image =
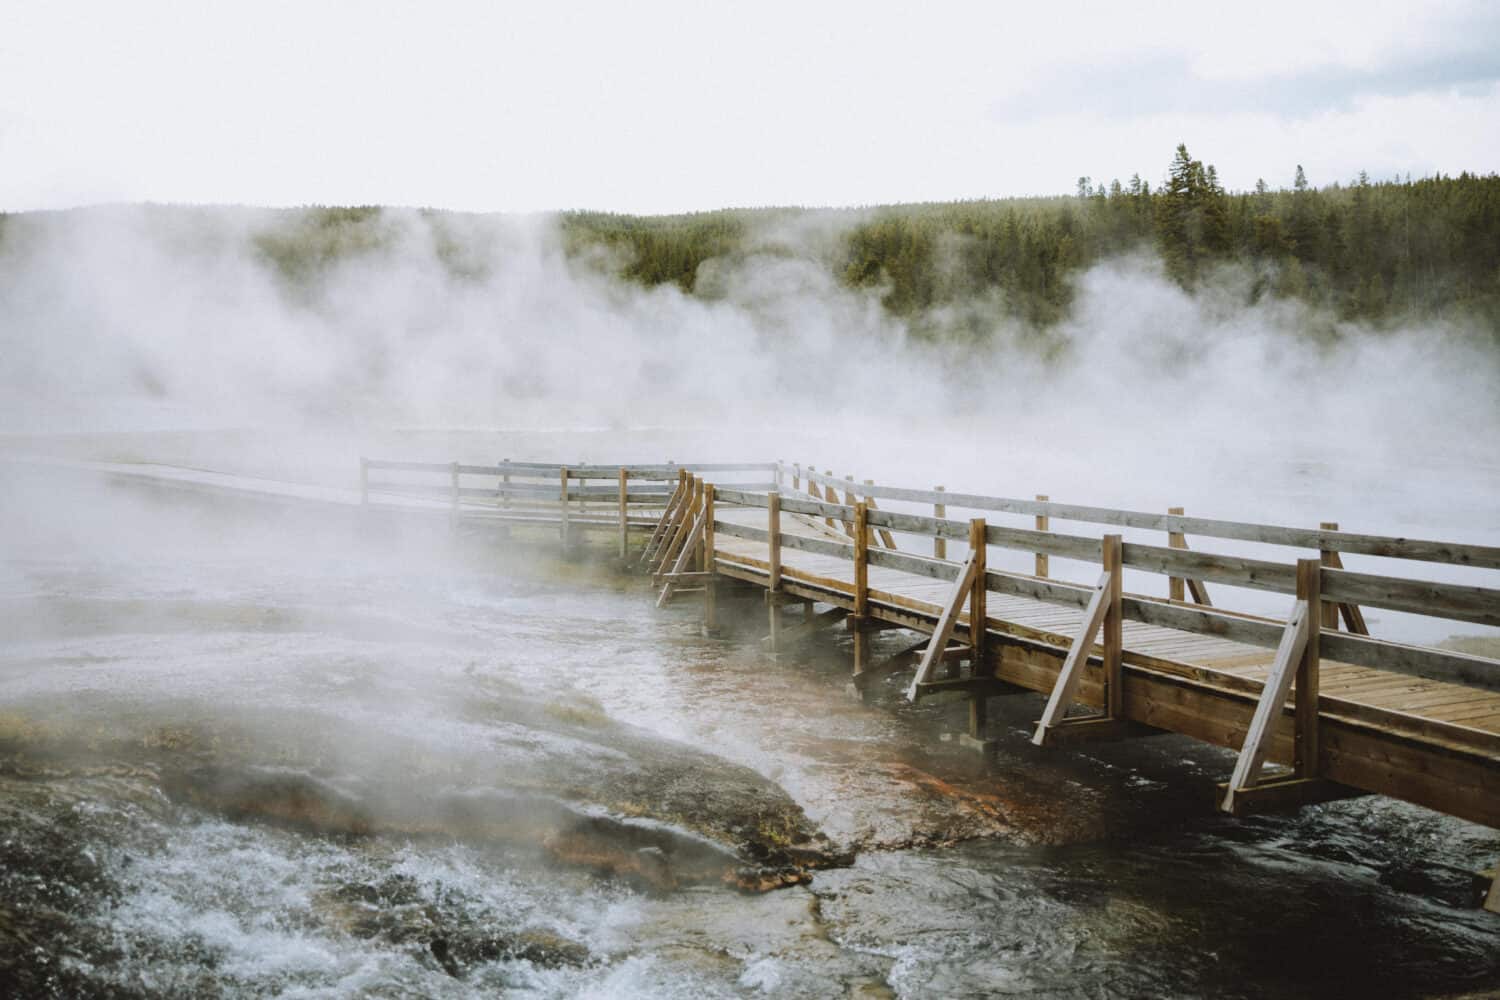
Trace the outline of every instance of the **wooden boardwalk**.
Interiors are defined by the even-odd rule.
[[[840,621],[854,636],[851,681],[859,691],[881,677],[909,670],[908,698],[957,693],[969,701],[969,744],[984,749],[987,699],[1027,690],[1048,696],[1033,741],[1051,747],[1172,732],[1238,751],[1236,767],[1221,788],[1221,808],[1237,815],[1368,793],[1385,794],[1500,829],[1500,660],[1370,637],[1362,608],[1373,607],[1489,626],[1500,625],[1500,589],[1345,570],[1344,554],[1497,570],[1500,547],[1344,533],[1331,523],[1304,529],[1053,503],[881,486],[777,463],[742,466],[433,466],[366,462],[361,485],[366,501],[393,487],[370,485],[370,469],[420,476],[446,472],[444,485],[394,489],[401,502],[446,503],[451,515],[556,526],[565,541],[571,531],[616,531],[620,553],[652,571],[660,605],[688,594],[701,596],[706,628],[717,626],[717,593],[728,585],[765,591],[771,654]],[[1285,594],[1287,614],[1277,618],[1233,612],[1212,603],[1220,584]],[[1053,531],[1058,521],[1158,532],[1167,545]],[[1304,559],[1255,559],[1212,552],[1217,539],[1304,550]],[[1032,574],[992,571],[987,556],[996,547],[1034,554]],[[1097,564],[1098,580],[1075,584],[1050,577],[1050,558]],[[1167,597],[1124,592],[1125,568],[1165,576]],[[909,631],[913,639],[896,655],[875,659],[870,636],[891,628]],[[1027,528],[948,518],[949,509],[1027,518]],[[1500,913],[1500,879],[1485,900]]]

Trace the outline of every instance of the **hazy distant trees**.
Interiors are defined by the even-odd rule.
[[[1376,182],[1363,174],[1347,185],[1312,186],[1302,165],[1294,165],[1290,189],[1274,189],[1261,179],[1249,192],[1226,192],[1215,169],[1178,145],[1159,189],[1138,176],[1105,184],[1080,175],[1072,196],[908,205],[833,214],[834,226],[847,216],[840,240],[822,262],[847,286],[881,289],[883,303],[893,314],[915,318],[956,303],[987,296],[988,306],[1043,328],[1063,317],[1072,299],[1071,277],[1081,269],[1113,255],[1154,250],[1172,279],[1191,289],[1225,266],[1248,266],[1256,276],[1251,294],[1299,299],[1331,310],[1342,318],[1371,321],[1476,314],[1500,332],[1500,176],[1468,174]],[[648,284],[671,282],[691,292],[698,267],[706,258],[744,254],[753,213],[723,212],[655,218],[586,214],[565,216],[564,227],[573,250],[600,243],[625,253],[624,276]]]
[[[560,220],[565,252],[644,286],[673,285],[688,294],[718,295],[719,283],[699,286],[705,262],[733,262],[752,252],[793,254],[806,258],[847,287],[876,290],[886,310],[911,321],[918,336],[980,336],[1002,315],[1043,331],[1067,315],[1078,271],[1114,255],[1146,252],[1157,256],[1169,277],[1189,289],[1214,280],[1225,267],[1249,274],[1249,296],[1303,300],[1345,318],[1373,322],[1465,315],[1479,317],[1500,335],[1500,176],[1467,174],[1374,181],[1362,173],[1349,184],[1314,187],[1301,165],[1294,165],[1290,188],[1276,189],[1260,179],[1249,192],[1226,192],[1215,169],[1178,145],[1159,188],[1137,175],[1105,184],[1081,175],[1068,196],[907,205],[827,212],[813,226],[798,209],[727,210],[676,216],[644,217],[602,213],[567,213]],[[285,211],[254,237],[255,252],[292,290],[307,289],[336,262],[380,253],[395,232],[379,207]],[[447,224],[448,213],[424,211],[438,258],[455,278],[481,278],[487,266],[483,249],[468,246],[465,226]],[[818,236],[769,237],[780,229]],[[0,214],[0,241],[4,240],[6,218]]]

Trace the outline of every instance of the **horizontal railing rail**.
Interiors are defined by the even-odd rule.
[[[1052,518],[1068,521],[1100,524],[1301,548],[1486,568],[1500,568],[1500,547],[1318,529],[1311,529],[1043,501],[875,485],[818,473],[811,469],[782,464],[781,473],[867,497]]]

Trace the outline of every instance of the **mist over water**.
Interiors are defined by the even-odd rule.
[[[656,612],[640,582],[475,528],[460,531],[112,484],[88,473],[0,461],[0,734],[6,827],[0,953],[45,948],[55,994],[842,995],[1244,995],[1266,974],[1284,995],[1440,995],[1500,984],[1492,921],[1468,907],[1469,873],[1500,856],[1495,833],[1386,800],[1357,800],[1242,824],[1216,818],[1202,803],[1228,757],[1175,737],[1072,755],[1030,755],[1021,736],[1038,706],[996,708],[1002,756],[989,772],[943,741],[960,708],[846,701],[847,636],[767,664],[753,627],[726,642],[701,639],[692,607]],[[714,263],[705,298],[622,283],[607,260],[568,257],[550,219],[382,212],[380,245],[328,260],[296,282],[271,264],[257,239],[292,222],[267,210],[115,207],[10,218],[0,239],[0,433],[4,457],[155,462],[349,488],[361,455],[435,461],[802,461],[882,482],[1217,516],[1500,544],[1500,374],[1488,333],[1460,326],[1362,330],[1274,300],[1249,305],[1249,274],[1228,272],[1191,295],[1167,281],[1149,255],[1109,262],[1081,276],[1071,317],[1046,337],[997,319],[983,343],[920,341],[870,293],[842,288],[825,263],[836,220],[814,216],[765,229],[759,254]],[[600,821],[647,852],[727,851],[732,815],[685,804],[708,794],[763,802],[857,856],[797,887],[749,897],[711,879],[670,888],[564,861],[557,819]],[[318,821],[254,812],[237,782],[295,790],[319,801]],[[1458,627],[1378,614],[1375,631],[1434,642]],[[703,775],[703,785],[650,797],[661,775]],[[1425,566],[1431,577],[1497,585],[1496,574]],[[1283,598],[1245,593],[1234,606],[1282,613]],[[1266,952],[1291,956],[1268,974]]]

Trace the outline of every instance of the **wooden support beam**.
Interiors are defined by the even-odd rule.
[[[661,553],[656,566],[657,573],[670,565],[676,560],[694,526],[701,503],[701,480],[689,473],[686,481],[688,492],[681,513],[670,540]]]
[[[934,632],[907,693],[908,701],[917,701],[918,686],[928,681],[935,665],[946,648],[963,606],[970,596],[977,575],[976,552],[970,551],[962,565],[954,587],[940,615]]]
[[[1312,629],[1313,609],[1301,598],[1293,606],[1270,672],[1257,703],[1238,759],[1221,804],[1222,811],[1233,814],[1236,808],[1235,799],[1241,790],[1252,787],[1258,783],[1260,770],[1269,751],[1277,723],[1283,715],[1286,701]]]
[[[1038,746],[1048,746],[1051,731],[1064,721],[1068,707],[1072,704],[1081,681],[1089,653],[1094,644],[1094,638],[1103,624],[1111,597],[1112,577],[1108,572],[1102,573],[1086,606],[1081,627],[1069,649],[1031,741]]]
[[[890,550],[896,550],[897,548],[892,532],[888,528],[880,527],[878,532],[881,543],[884,547]],[[868,509],[873,510],[879,509],[874,497],[867,494],[864,499]],[[873,487],[874,481],[867,478],[864,482],[865,487]]]
[[[1369,635],[1368,627],[1359,606],[1351,603],[1333,602],[1324,602],[1323,628],[1337,630],[1341,615],[1349,632],[1364,635]],[[1344,569],[1340,555],[1336,550],[1320,549],[1320,562],[1325,567],[1333,569]],[[1321,522],[1320,529],[1326,531],[1338,531],[1337,522]]]
[[[1131,720],[1110,718],[1105,715],[1065,719],[1048,728],[1045,744],[1048,748],[1089,743],[1113,742],[1159,735],[1164,731]]]
[[[1238,789],[1233,796],[1229,796],[1230,783],[1218,783],[1218,802],[1230,802],[1233,816],[1245,816],[1290,810],[1303,806],[1364,796],[1368,792],[1322,778],[1300,778],[1294,775],[1286,775],[1266,780],[1249,787]]]
[[[831,518],[825,519],[830,527],[838,527],[849,537],[853,538],[853,526],[843,521],[836,521]],[[837,505],[841,503],[838,493],[831,484],[825,484],[825,494],[824,498],[828,503]],[[830,468],[824,471],[825,476],[832,478],[833,474]]]
[[[705,510],[700,508],[692,526],[686,534],[684,541],[669,572],[658,575],[657,582],[663,585],[656,605],[659,609],[669,601],[677,587],[672,578],[688,572],[688,566],[700,552],[699,545],[703,536],[705,521]],[[704,572],[700,566],[700,572]]]
[[[680,505],[685,497],[686,489],[686,470],[679,470],[676,486],[668,501],[662,515],[647,542],[640,561],[643,564],[649,564],[676,522]]]
[[[1320,624],[1322,604],[1320,600],[1321,561],[1312,559],[1298,560],[1297,573],[1297,596],[1313,613],[1308,629],[1308,636],[1299,659],[1295,683],[1295,709],[1296,737],[1294,763],[1296,776],[1305,779],[1317,777],[1320,756],[1318,739],[1320,668]]]
[[[783,603],[780,599],[781,558],[780,491],[773,491],[767,496],[768,564],[768,575],[767,586],[768,596],[775,598],[768,601],[768,610],[770,634],[770,651],[773,655],[780,652],[779,640],[782,632],[782,615]],[[794,465],[793,488],[798,488],[800,467]]]
[[[940,536],[935,536],[933,542],[933,556],[937,559],[946,559],[946,539]],[[935,503],[933,507],[935,519],[941,520],[946,518],[946,505],[942,503]],[[940,493],[945,492],[945,487],[940,485],[934,488],[934,492]]]
[[[1044,578],[1049,576],[1049,557],[1047,553],[1037,552],[1035,556],[1035,575]],[[1035,516],[1035,530],[1045,532],[1050,531],[1050,518],[1042,513]],[[1046,502],[1050,499],[1048,495],[1036,494],[1035,499],[1040,502]]]

